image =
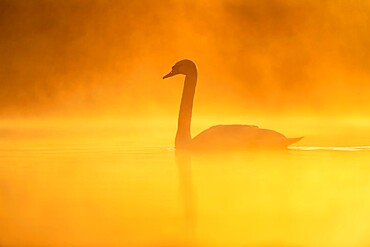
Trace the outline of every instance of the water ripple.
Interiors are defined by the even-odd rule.
[[[309,151],[370,151],[370,146],[296,146],[292,147],[289,147],[290,150]]]

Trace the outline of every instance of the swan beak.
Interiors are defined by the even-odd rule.
[[[175,75],[177,74],[173,72],[175,71],[172,70],[172,71],[163,77],[163,79],[174,76]]]

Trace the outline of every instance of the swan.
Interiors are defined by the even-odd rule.
[[[282,134],[272,130],[260,128],[254,125],[242,125],[238,124],[232,125],[216,125],[205,130],[192,139],[191,134],[191,125],[193,102],[197,81],[198,73],[196,64],[192,60],[185,59],[178,62],[173,66],[171,71],[162,78],[165,79],[177,75],[185,75],[183,90],[178,119],[178,127],[175,139],[175,146],[176,150],[194,150],[198,151],[205,150],[223,150],[238,149],[242,150],[249,149],[283,149],[303,138],[304,137],[292,138],[287,138]]]

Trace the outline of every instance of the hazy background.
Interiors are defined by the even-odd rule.
[[[370,168],[370,84],[370,0],[126,0],[0,0],[0,246],[192,246],[187,239],[194,240],[194,246],[257,246],[356,246],[370,246]],[[184,58],[194,59],[199,69],[199,81],[195,98],[192,135],[216,123],[239,123],[254,124],[279,131],[289,137],[305,136],[295,149],[282,154],[262,152],[189,157],[175,158],[173,147],[183,76],[162,80],[176,62]],[[329,148],[333,146],[360,146],[367,146],[362,148]]]
[[[168,116],[175,118],[179,104],[183,79],[161,80],[162,76],[167,73],[175,62],[184,58],[191,58],[198,64],[199,75],[194,114],[198,116],[230,116],[267,115],[292,116],[313,115],[366,117],[369,111],[370,45],[370,1],[312,0],[262,0],[184,1],[174,0],[156,1],[152,0],[132,1],[67,0],[63,1],[45,0],[0,0],[0,115],[4,118],[20,117],[113,116],[126,118]]]

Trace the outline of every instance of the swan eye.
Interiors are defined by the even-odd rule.
[[[172,69],[172,71],[177,72],[178,71],[178,67],[177,66],[173,66]]]

